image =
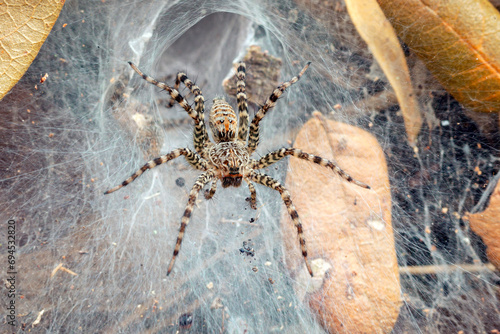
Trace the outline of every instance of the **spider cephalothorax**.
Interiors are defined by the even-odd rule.
[[[142,73],[133,63],[129,62],[130,66],[147,81],[169,92],[171,98],[184,108],[195,124],[193,135],[193,140],[196,153],[186,148],[180,148],[147,163],[119,185],[105,192],[109,194],[129,184],[147,170],[183,155],[191,166],[204,172],[200,175],[189,193],[188,202],[183,215],[179,232],[171,261],[167,270],[167,276],[171,272],[180,249],[184,234],[197,198],[199,193],[207,184],[211,182],[210,190],[205,190],[205,198],[209,199],[213,197],[216,191],[217,180],[220,180],[223,187],[239,187],[243,180],[247,183],[251,194],[250,201],[251,208],[256,209],[256,193],[253,182],[266,186],[279,192],[297,231],[299,242],[306,267],[312,277],[313,273],[307,258],[306,242],[303,236],[303,228],[297,212],[285,187],[271,177],[256,171],[270,165],[289,155],[315,163],[330,169],[346,180],[364,188],[371,188],[362,182],[355,180],[333,162],[315,155],[305,153],[295,148],[282,148],[266,155],[257,160],[249,158],[259,144],[259,124],[267,112],[274,107],[276,102],[286,89],[299,80],[307,69],[310,63],[308,63],[297,76],[277,87],[255,115],[248,128],[247,97],[245,91],[245,63],[240,63],[237,70],[237,100],[239,115],[238,124],[236,114],[232,107],[222,98],[215,98],[209,116],[209,122],[215,144],[209,140],[204,121],[204,100],[201,90],[183,73],[178,73],[174,88],[156,80]],[[178,91],[180,82],[184,83],[190,90],[194,96],[195,108],[191,107]]]
[[[222,182],[222,186],[225,187],[233,186],[237,187],[241,185],[242,178],[245,173],[244,167],[248,164],[249,156],[244,143],[237,141],[232,141],[228,142],[223,142],[212,145],[208,152],[209,160],[219,172],[217,176]]]

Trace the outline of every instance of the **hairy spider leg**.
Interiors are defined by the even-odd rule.
[[[209,190],[207,189],[204,194],[205,199],[209,200],[213,198],[217,189],[217,180],[213,180],[211,186]]]
[[[194,96],[195,105],[195,109],[198,114],[200,119],[204,120],[204,114],[205,108],[204,103],[205,101],[201,91],[200,87],[195,84],[189,79],[185,73],[179,72],[176,77],[176,81],[174,87],[177,91],[181,82],[189,89]],[[199,124],[195,126],[193,136],[195,142],[203,142],[203,146],[206,147],[210,144],[205,126],[200,127]],[[204,155],[204,151],[197,151],[203,158],[207,158]],[[172,97],[169,104],[169,107],[173,106],[174,100]]]
[[[174,159],[182,155],[185,156],[186,159],[191,165],[200,170],[205,171],[208,169],[207,161],[203,159],[198,156],[192,151],[186,148],[179,148],[181,149],[176,149],[169,153],[161,156],[148,162],[128,178],[119,185],[105,192],[104,194],[109,194],[116,191],[132,182],[146,171],[150,169],[154,168],[159,165]]]
[[[294,77],[289,81],[283,83],[276,88],[267,100],[265,104],[261,107],[255,115],[250,125],[250,129],[248,143],[248,149],[249,155],[253,153],[257,147],[259,143],[259,124],[268,111],[275,106],[276,102],[286,89],[298,81],[305,72],[311,63],[312,62],[308,62],[298,75]]]
[[[276,180],[269,176],[268,175],[256,172],[251,172],[248,177],[253,181],[260,184],[275,190],[279,192],[290,216],[295,227],[296,227],[302,254],[304,258],[307,269],[311,276],[313,276],[312,270],[307,258],[307,252],[306,243],[305,239],[303,235],[303,228],[297,211],[291,200],[290,195],[287,189]]]
[[[181,224],[175,247],[173,253],[173,255],[169,264],[167,272],[167,276],[171,273],[177,256],[180,250],[185,230],[188,224],[198,196],[201,189],[209,182],[215,177],[215,174],[209,170],[198,177],[189,194],[188,202],[185,209],[183,216],[181,220]]]
[[[352,177],[333,162],[318,156],[306,153],[299,149],[293,148],[283,148],[267,154],[257,161],[256,161],[252,167],[254,169],[261,169],[269,166],[287,156],[291,156],[312,162],[319,165],[330,169],[336,173],[345,180],[363,188],[370,189],[370,186],[362,182],[357,180]]]
[[[136,72],[145,80],[150,83],[166,91],[170,94],[171,98],[176,100],[180,106],[184,108],[188,114],[195,122],[195,129],[193,138],[196,151],[201,154],[206,144],[206,131],[203,116],[202,118],[197,110],[193,110],[186,100],[182,96],[177,89],[174,89],[162,82],[159,82],[155,79],[145,74],[133,63],[129,61],[129,64],[132,68]]]
[[[255,210],[257,207],[256,203],[257,197],[255,188],[252,182],[246,178],[244,179],[248,185],[249,190],[250,192],[250,196],[249,200],[251,208]]]
[[[181,82],[179,76],[180,73],[181,75],[181,72],[179,72],[176,77],[176,80],[173,89],[179,91],[180,83]],[[168,103],[167,108],[172,108],[174,106],[175,102],[175,100],[171,97],[170,101],[169,99],[169,105]]]
[[[246,67],[244,62],[240,62],[237,69],[237,102],[239,113],[239,119],[238,140],[245,142],[247,141],[248,131],[248,109],[245,80],[246,76]]]

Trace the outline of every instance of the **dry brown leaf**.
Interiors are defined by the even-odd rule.
[[[390,332],[398,316],[402,302],[391,217],[391,199],[387,167],[383,151],[374,137],[365,131],[349,125],[326,120],[326,129],[319,120],[311,118],[299,132],[294,147],[336,161],[345,171],[358,180],[369,184],[373,190],[364,189],[342,179],[326,168],[300,159],[291,158],[286,183],[302,221],[309,255],[315,276],[311,279],[305,267],[297,241],[297,232],[287,215],[283,224],[286,247],[291,270],[295,271],[300,268],[297,280],[319,288],[308,294],[310,307],[318,314],[323,325],[329,332],[352,333],[386,333]],[[324,270],[328,271],[324,281],[317,282]]]
[[[38,53],[42,45],[55,23],[64,4],[64,0],[44,0],[36,1],[14,0],[7,3],[3,2],[0,5],[0,99],[2,99],[24,74]]]
[[[468,217],[471,229],[482,238],[487,247],[487,256],[491,263],[500,271],[500,182],[499,182],[491,196],[489,206],[485,211],[469,215]]]
[[[396,94],[404,118],[407,135],[411,145],[415,146],[418,134],[421,128],[422,122],[422,116],[412,87],[408,68],[404,54],[393,28],[386,18],[379,6],[376,0],[346,0],[345,2],[351,19],[359,33],[368,45],[378,63],[381,67],[392,86]]]
[[[490,112],[499,112],[500,104],[500,14],[488,0],[455,0],[451,1],[431,0],[378,0],[387,17],[391,20],[397,32],[404,42],[423,60],[427,67],[446,89],[451,94],[465,106],[475,111]]]

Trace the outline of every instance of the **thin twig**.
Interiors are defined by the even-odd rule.
[[[399,270],[400,274],[405,275],[422,275],[431,274],[448,273],[454,271],[461,271],[473,273],[485,271],[495,271],[496,269],[494,265],[490,263],[486,263],[482,264],[467,264],[445,265],[436,265],[422,266],[400,267]]]

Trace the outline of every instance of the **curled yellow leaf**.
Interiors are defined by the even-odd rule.
[[[0,3],[0,99],[2,99],[24,74],[36,56],[55,23],[64,4],[64,0],[43,0],[35,1],[14,0]]]
[[[345,3],[352,21],[361,36],[367,44],[383,71],[395,91],[403,116],[409,143],[414,146],[422,124],[422,119],[418,104],[412,87],[408,68],[403,51],[397,38],[395,31],[387,20],[384,14],[375,0],[346,0]]]
[[[465,106],[476,111],[488,112],[499,111],[500,105],[500,14],[488,0],[455,0],[451,1],[435,0],[377,0],[386,15],[392,22],[401,39],[423,60],[427,67],[450,94]]]

